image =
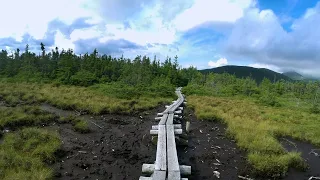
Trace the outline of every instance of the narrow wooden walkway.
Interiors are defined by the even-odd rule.
[[[142,169],[142,173],[146,176],[141,176],[139,180],[186,180],[189,178],[182,178],[182,176],[187,176],[191,174],[191,166],[179,165],[178,156],[177,157],[176,139],[178,139],[177,135],[182,135],[183,132],[181,124],[183,107],[186,104],[185,99],[181,92],[181,88],[177,88],[175,92],[178,97],[178,99],[168,106],[166,106],[166,110],[161,113],[157,114],[156,120],[160,120],[159,121],[158,125],[152,126],[152,130],[150,130],[150,134],[157,136],[157,145],[156,160],[154,164],[143,164]]]

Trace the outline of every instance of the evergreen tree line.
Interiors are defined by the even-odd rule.
[[[131,86],[150,86],[155,84],[162,84],[170,86],[187,86],[188,93],[203,94],[209,94],[229,96],[238,95],[266,97],[269,101],[272,97],[283,96],[292,96],[305,99],[314,99],[315,103],[318,101],[320,82],[304,82],[302,81],[290,82],[282,80],[272,83],[266,78],[258,85],[254,79],[249,77],[241,79],[229,74],[203,74],[199,72],[194,67],[186,68],[180,68],[177,56],[172,59],[168,57],[162,64],[155,56],[152,61],[149,57],[143,56],[138,56],[132,60],[123,57],[117,58],[107,55],[102,55],[98,53],[96,49],[90,54],[76,55],[72,49],[64,50],[59,51],[57,47],[49,52],[47,52],[43,43],[40,44],[41,51],[38,55],[29,51],[29,47],[27,44],[22,54],[18,48],[13,54],[9,54],[5,49],[0,52],[0,76],[23,81],[49,81],[47,82],[57,81],[64,84],[87,86],[97,83],[116,82],[121,82]]]
[[[220,96],[244,96],[249,97],[256,98],[264,104],[274,106],[280,106],[283,99],[294,99],[299,107],[300,100],[307,102],[312,105],[315,109],[314,111],[320,112],[320,81],[311,81],[307,82],[303,81],[290,81],[280,80],[272,83],[269,79],[265,78],[263,80],[260,84],[257,84],[255,80],[250,77],[240,79],[233,75],[225,73],[223,74],[216,74],[212,73],[208,74],[204,74],[198,73],[188,84],[188,86],[184,88],[187,94],[207,95]]]
[[[120,81],[129,85],[150,85],[153,81],[164,82],[177,86],[185,86],[193,75],[197,70],[195,68],[181,69],[177,61],[178,57],[177,56],[173,59],[168,57],[162,64],[155,56],[153,60],[145,56],[138,56],[132,60],[122,57],[118,58],[112,57],[109,55],[100,55],[95,48],[91,54],[87,53],[83,55],[76,55],[71,49],[59,51],[58,47],[50,52],[46,52],[45,45],[41,43],[41,48],[42,52],[38,54],[29,51],[29,46],[27,45],[23,53],[18,48],[14,53],[9,55],[5,49],[0,52],[0,76],[5,77],[28,81],[57,81],[64,84],[68,84],[84,86],[88,86],[97,83],[111,82]]]

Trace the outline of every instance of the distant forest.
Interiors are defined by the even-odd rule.
[[[3,77],[10,77],[18,80],[33,81],[57,81],[66,84],[88,86],[97,83],[120,81],[129,85],[139,85],[137,84],[149,85],[155,80],[172,84],[176,86],[186,86],[191,77],[198,71],[194,68],[180,69],[178,64],[177,57],[173,59],[168,57],[162,64],[155,56],[152,60],[148,57],[144,56],[138,56],[133,60],[121,57],[119,58],[115,58],[109,55],[100,55],[95,48],[91,54],[76,55],[72,49],[64,50],[59,51],[58,47],[50,52],[46,52],[45,45],[41,43],[41,48],[42,52],[38,55],[29,51],[28,44],[22,54],[19,48],[10,56],[6,50],[2,50],[0,54],[0,75]]]
[[[298,98],[318,99],[320,82],[309,82],[297,81],[293,82],[282,80],[272,82],[268,79],[264,78],[258,86],[255,77],[238,78],[234,75],[223,73],[225,74],[205,73],[203,74],[193,67],[185,68],[181,68],[178,63],[178,58],[177,56],[172,59],[168,57],[162,62],[155,57],[151,59],[145,56],[138,56],[132,60],[123,57],[117,58],[107,55],[100,55],[95,48],[91,54],[76,55],[72,49],[64,50],[59,51],[57,47],[53,50],[47,52],[44,44],[41,42],[40,47],[42,51],[38,55],[30,51],[27,44],[23,53],[18,48],[13,54],[9,54],[5,49],[0,52],[0,76],[2,80],[11,81],[57,83],[81,86],[88,86],[99,83],[111,83],[115,82],[131,86],[147,87],[161,84],[163,87],[168,86],[172,87],[183,86],[188,86],[189,90],[198,94],[203,94],[209,90],[205,87],[210,87],[210,93],[217,95],[231,96],[235,95],[256,96],[262,96],[267,93],[266,99],[274,96],[293,95]]]

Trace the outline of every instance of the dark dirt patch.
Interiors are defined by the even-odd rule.
[[[312,176],[316,177],[320,177],[320,150],[319,146],[318,148],[306,142],[302,142],[291,138],[289,137],[283,137],[285,138],[280,138],[280,141],[283,146],[287,151],[291,152],[293,151],[297,152],[301,152],[301,156],[305,161],[308,165],[308,169],[304,172],[293,169],[289,169],[288,176],[283,179],[288,180],[306,180],[310,178]]]
[[[74,132],[73,127],[69,124],[57,124],[51,127],[59,131],[63,144],[62,150],[58,152],[58,161],[52,166],[55,170],[55,179],[64,179],[68,180],[77,179],[110,179],[115,180],[134,179],[138,179],[141,174],[141,168],[143,163],[155,163],[156,146],[152,144],[149,132],[151,126],[156,123],[154,119],[156,113],[164,110],[164,106],[133,116],[110,115],[92,116],[86,115],[78,117],[89,121],[91,133],[85,134],[81,134]],[[53,107],[49,105],[43,105],[42,109],[46,110],[61,116],[75,115],[77,112],[69,111],[64,111]],[[104,128],[101,129],[90,122],[92,121]]]
[[[220,179],[225,180],[229,180],[238,179],[238,175],[246,175],[245,173],[248,167],[246,163],[245,153],[239,150],[236,145],[235,142],[225,137],[226,126],[218,122],[207,121],[203,121],[197,120],[192,110],[191,111],[188,107],[185,112],[185,120],[190,120],[192,130],[189,134],[189,141],[187,147],[178,146],[178,152],[179,164],[184,165],[190,165],[192,168],[192,174],[189,178],[189,180],[219,179],[214,176],[214,171],[218,171],[220,174]]]

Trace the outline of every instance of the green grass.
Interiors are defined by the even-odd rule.
[[[58,122],[63,123],[71,123],[73,126],[75,131],[82,133],[86,133],[90,132],[90,129],[87,121],[76,117],[74,116],[68,116],[66,117],[60,117],[58,121]]]
[[[41,110],[39,107],[33,106],[28,106],[8,107],[0,106],[0,129],[7,127],[15,129],[21,126],[37,126],[47,124],[50,122],[54,121],[55,117],[55,116],[51,114]]]
[[[290,101],[280,101],[281,107],[275,107],[263,105],[253,99],[240,97],[213,97],[192,95],[188,97],[188,105],[193,108],[198,119],[205,120],[217,120],[227,124],[227,134],[236,140],[238,146],[242,149],[248,152],[248,162],[253,165],[257,174],[272,176],[280,176],[285,174],[289,167],[304,169],[303,160],[298,152],[292,152],[288,153],[279,142],[276,138],[287,136],[300,140],[309,142],[320,147],[320,116],[309,112],[308,108],[301,108]]]
[[[5,102],[14,106],[20,103],[20,101],[31,103],[40,102],[46,102],[59,108],[72,110],[87,111],[92,114],[111,113],[125,114],[136,113],[143,110],[151,109],[164,102],[169,102],[173,99],[170,94],[166,96],[160,96],[144,95],[144,93],[138,96],[133,93],[132,97],[136,98],[127,98],[131,96],[130,91],[134,91],[129,89],[127,95],[120,95],[116,96],[116,94],[123,94],[126,90],[127,87],[123,88],[118,85],[102,85],[88,88],[84,87],[49,84],[12,83],[4,82],[0,82],[0,96]]]
[[[27,128],[13,133],[9,133],[4,136],[4,140],[0,147],[0,179],[7,180],[15,180],[22,179],[31,180],[35,179],[40,180],[46,180],[52,178],[53,170],[49,168],[46,164],[55,161],[54,152],[61,146],[61,142],[57,133],[48,131],[43,129],[31,128]]]
[[[74,126],[75,131],[82,133],[86,133],[90,132],[89,125],[88,127],[88,122],[84,120],[81,120],[77,122],[76,123]]]

